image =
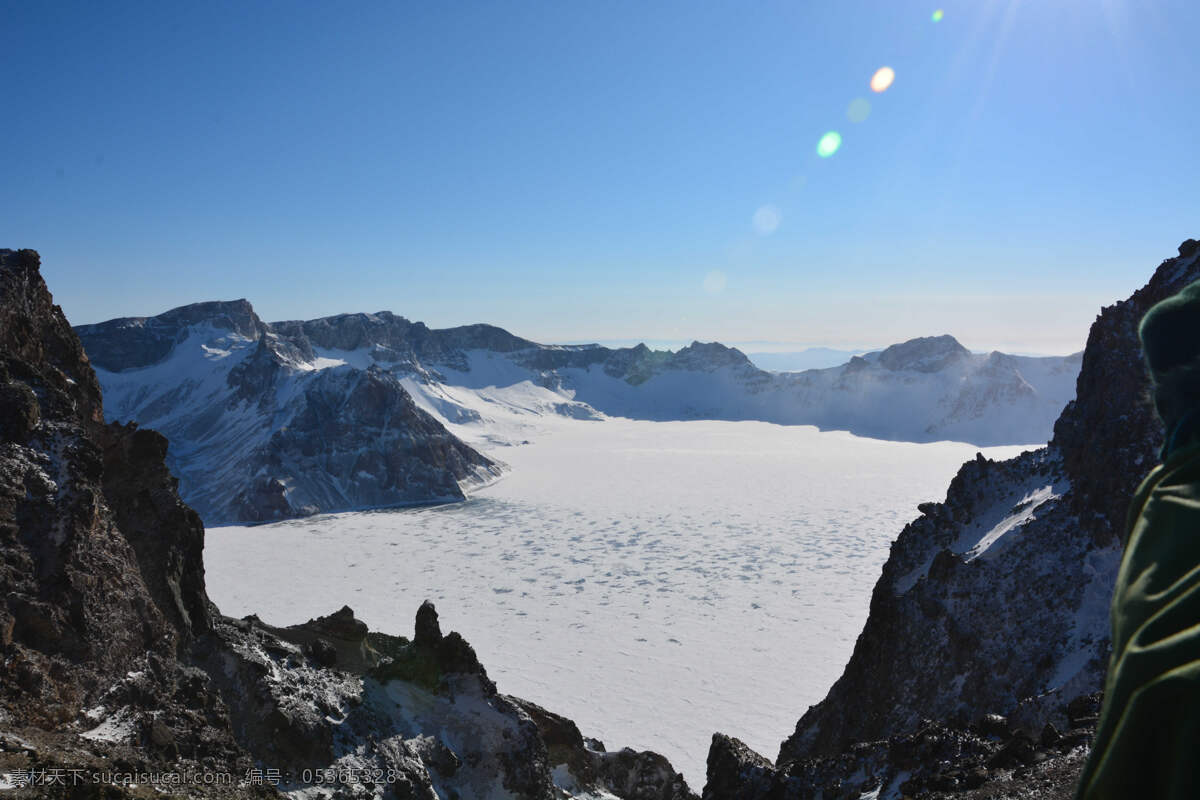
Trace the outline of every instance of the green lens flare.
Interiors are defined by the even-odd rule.
[[[842,137],[837,131],[830,131],[823,135],[819,141],[817,147],[817,154],[823,158],[827,158],[835,154],[839,149],[842,143]]]
[[[931,18],[934,23],[937,23],[943,20],[944,15],[944,11],[941,9],[937,9],[939,10],[934,11]]]

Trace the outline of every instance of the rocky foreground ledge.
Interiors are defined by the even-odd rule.
[[[327,798],[621,798],[625,800],[690,800],[696,797],[663,756],[627,749],[609,754],[601,742],[583,737],[573,722],[526,701],[500,694],[468,644],[456,632],[442,636],[432,603],[419,608],[414,639],[370,632],[349,607],[298,626],[275,628],[252,616],[239,620],[215,616],[211,632],[196,639],[180,660],[149,651],[136,658],[125,675],[103,685],[89,707],[55,725],[17,724],[10,714],[0,729],[0,770],[15,797],[275,796],[280,793]],[[42,685],[54,680],[54,674],[32,675]]]
[[[624,800],[683,800],[696,797],[661,755],[625,750],[608,754],[600,743],[583,737],[572,722],[530,703],[500,694],[468,644],[457,633],[442,634],[432,604],[420,607],[412,640],[369,631],[349,608],[295,627],[273,628],[254,617],[238,620],[223,617],[206,596],[202,557],[204,530],[199,518],[178,496],[176,481],[165,466],[167,440],[153,431],[105,423],[99,387],[83,348],[42,282],[37,252],[0,250],[0,624],[0,791],[13,798],[272,797],[284,793],[307,798],[620,798]]]

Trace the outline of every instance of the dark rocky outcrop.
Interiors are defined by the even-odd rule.
[[[1001,463],[979,458],[962,466],[942,503],[921,504],[921,516],[900,532],[873,592],[869,615],[845,671],[822,702],[807,711],[773,763],[722,736],[713,741],[707,797],[782,798],[859,796],[853,792],[882,788],[879,796],[937,796],[952,790],[962,797],[1069,797],[1089,739],[1109,649],[1107,611],[1120,554],[1119,534],[1133,489],[1156,461],[1161,438],[1135,328],[1149,306],[1200,277],[1200,253],[1186,243],[1132,297],[1102,310],[1091,329],[1074,400],[1062,411],[1049,446]]]
[[[982,726],[957,727],[923,720],[912,731],[876,741],[857,742],[836,754],[811,756],[776,766],[735,739],[717,733],[710,749],[704,800],[814,800],[818,798],[857,800],[862,797],[893,798],[1029,798],[1033,800],[1064,800],[1071,797],[1093,730],[1084,723],[1050,742],[1022,730],[988,731]]]
[[[103,490],[118,527],[133,547],[142,573],[156,605],[163,611],[176,629],[188,635],[198,635],[211,629],[211,615],[204,589],[203,555],[203,526],[197,514],[180,500],[177,492],[178,482],[164,465],[169,442],[154,430],[140,430],[133,424],[123,426],[112,424],[103,431]],[[163,536],[162,531],[175,531],[175,536]]]
[[[707,778],[703,793],[703,800],[727,800],[744,797],[750,798],[769,797],[772,791],[781,792],[775,786],[779,778],[772,762],[754,751],[738,739],[719,733],[714,733],[707,759]]]
[[[608,753],[601,742],[583,737],[574,722],[527,701],[511,698],[533,721],[546,745],[550,764],[564,765],[571,779],[565,788],[578,791],[588,786],[597,786],[619,797],[640,800],[694,800],[695,796],[682,776],[674,770],[665,757],[653,752],[639,752],[628,748]]]
[[[392,775],[395,797],[489,796],[501,787],[519,798],[557,798],[604,789],[622,800],[690,800],[694,797],[683,780],[660,755],[626,750],[611,754],[579,735],[574,723],[526,701],[500,694],[469,645],[455,631],[442,635],[434,606],[427,601],[418,610],[413,640],[370,631],[347,608],[297,626],[276,629],[251,616],[241,621],[218,618],[214,636],[197,648],[217,690],[229,705],[233,730],[258,762],[278,768],[290,786],[302,786],[304,773],[315,765]]]
[[[394,797],[433,797],[455,791],[467,796],[486,794],[489,788],[506,787],[519,797],[548,798],[554,794],[544,746],[531,722],[495,690],[478,661],[447,650],[369,631],[348,609],[289,628],[274,628],[253,617],[242,620],[218,619],[213,639],[196,649],[230,711],[233,730],[257,762],[279,769],[285,784],[295,787],[314,782],[310,776],[316,768],[389,775]],[[440,643],[455,642],[470,650],[457,634],[450,633]]]
[[[1185,241],[1179,248],[1180,256],[1163,262],[1147,285],[1125,300],[1104,308],[1091,328],[1077,386],[1078,400],[1069,404],[1056,423],[1053,444],[1062,452],[1063,462],[1072,479],[1071,506],[1100,545],[1112,541],[1123,532],[1129,499],[1145,474],[1157,461],[1163,433],[1153,406],[1151,391],[1137,336],[1137,327],[1146,310],[1199,276],[1197,249]]]
[[[104,421],[99,387],[85,353],[42,281],[36,252],[0,250],[0,407],[8,411],[0,428],[0,687],[0,764],[13,798],[268,797],[285,790],[309,789],[326,798],[413,798],[510,796],[530,800],[549,800],[604,789],[625,800],[692,798],[679,776],[656,754],[622,751],[582,772],[555,771],[542,730],[520,701],[499,694],[470,645],[454,631],[442,636],[432,604],[421,606],[414,640],[369,631],[348,607],[298,626],[278,629],[255,618],[235,620],[221,616],[206,597],[202,559],[204,530],[196,513],[181,502],[165,462],[168,441],[153,431]],[[568,764],[592,764],[596,752],[578,742],[554,741],[554,752]],[[145,324],[147,352],[159,346],[161,328]],[[191,784],[173,784],[167,776],[193,776]]]
[[[1095,686],[1103,669],[1105,614],[1088,617],[1093,627],[1078,629],[1076,612],[1110,587],[1116,560],[1115,550],[1094,551],[1092,540],[1062,499],[1069,483],[1057,457],[1048,451],[1033,451],[1005,463],[980,458],[964,465],[951,483],[945,503],[924,506],[922,516],[905,527],[894,544],[872,597],[870,613],[847,667],[826,701],[808,711],[781,752],[781,762],[808,755],[837,753],[853,741],[876,740],[907,730],[927,717],[969,724],[985,713],[1010,711],[1026,698]],[[1004,532],[987,547],[989,534]]]
[[[0,449],[0,641],[0,736],[30,743],[24,756],[5,748],[6,767],[129,769],[175,764],[182,768],[237,773],[252,765],[229,729],[226,710],[219,698],[204,689],[208,677],[187,667],[185,651],[212,626],[200,559],[203,531],[195,514],[181,504],[161,459],[166,443],[155,433],[103,422],[99,387],[82,348],[43,284],[36,252],[0,250],[0,379],[6,396],[19,398],[26,413],[20,425],[8,425]],[[51,797],[59,790],[43,786],[34,795]]]
[[[266,479],[284,487],[282,494],[290,516],[318,511],[461,500],[464,496],[458,481],[466,481],[477,469],[486,474],[493,466],[491,461],[457,439],[432,417],[418,408],[394,375],[377,369],[320,372],[306,387],[289,422],[274,429],[264,445],[247,455],[240,467],[245,475],[257,475],[253,488]],[[243,492],[230,502],[228,519],[257,522],[276,517],[275,505]],[[220,508],[220,497],[199,490],[195,496],[209,501],[205,507]]]

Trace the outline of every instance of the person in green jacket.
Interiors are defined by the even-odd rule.
[[[1093,748],[1082,775],[1077,794],[1079,800],[1200,798],[1200,284],[1200,280],[1149,309],[1138,330],[1154,385],[1154,400],[1166,432],[1161,464],[1148,475],[1136,492],[1129,511],[1125,549],[1111,605],[1112,645],[1104,702]]]

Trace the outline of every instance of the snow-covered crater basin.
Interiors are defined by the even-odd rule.
[[[488,451],[513,467],[509,476],[458,505],[330,515],[264,526],[209,528],[205,556],[209,593],[226,615],[257,614],[274,625],[294,624],[349,604],[373,629],[410,636],[416,607],[426,598],[436,602],[444,630],[459,630],[471,643],[502,692],[523,697],[575,719],[583,732],[610,746],[657,750],[667,756],[697,790],[703,785],[707,749],[714,730],[736,736],[771,758],[807,707],[821,699],[848,659],[867,613],[870,594],[891,542],[922,501],[943,499],[950,477],[980,448],[958,443],[910,444],[754,422],[543,421],[526,444]],[[984,448],[988,457],[1007,458],[1024,447]]]

